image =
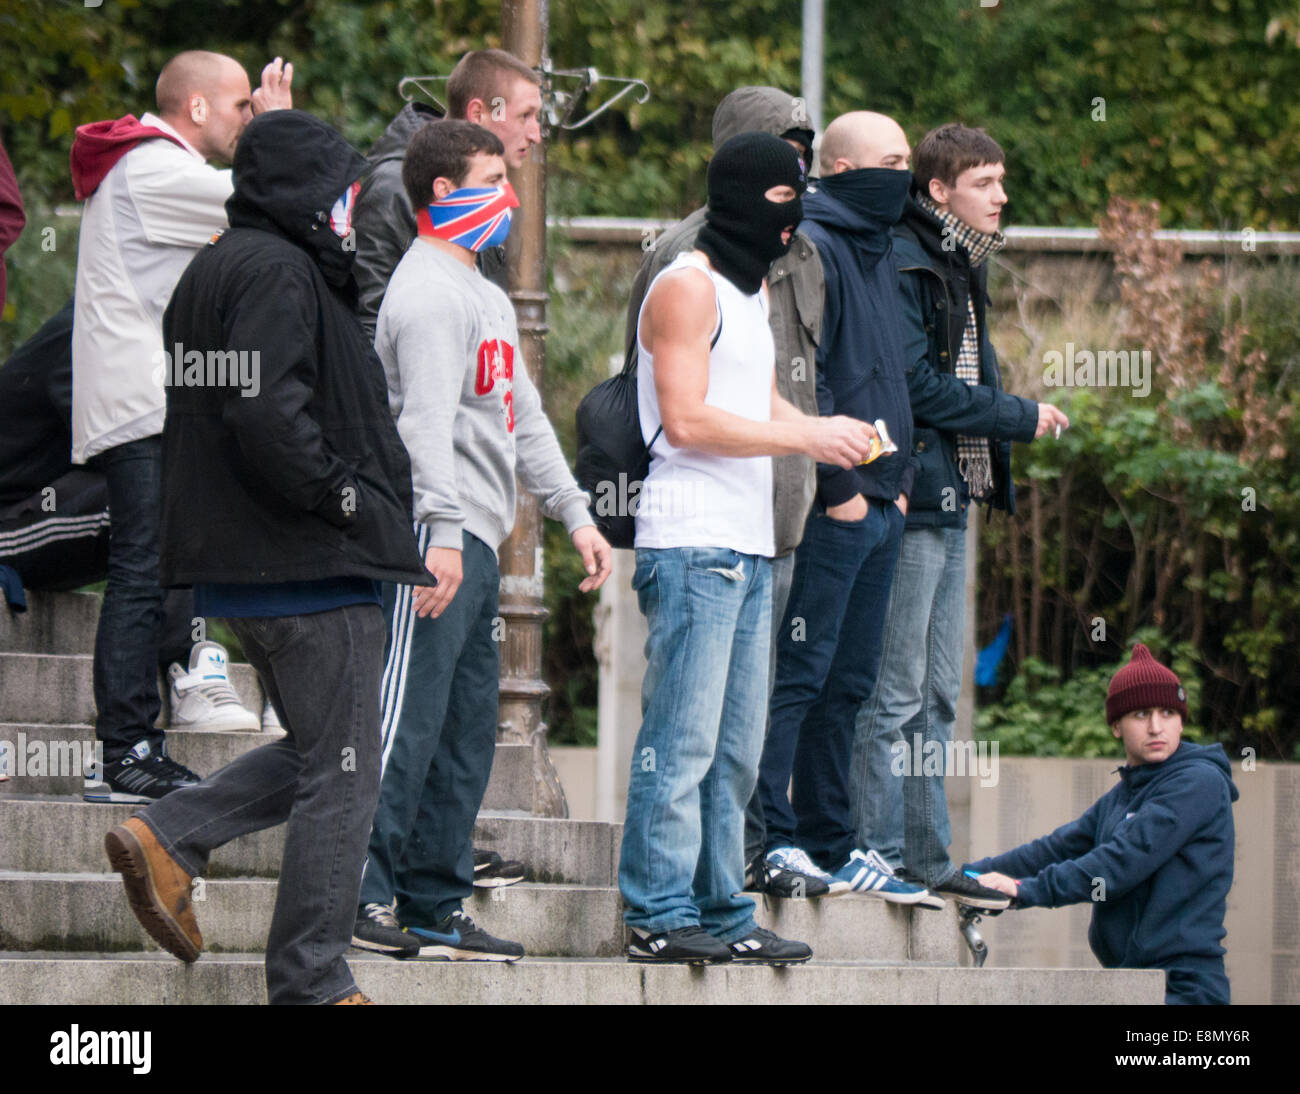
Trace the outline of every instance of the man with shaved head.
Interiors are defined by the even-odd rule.
[[[87,801],[148,803],[198,778],[165,755],[162,731],[154,727],[160,711],[156,667],[164,595],[158,581],[162,426],[165,408],[164,381],[172,347],[163,348],[161,317],[178,279],[197,250],[227,226],[226,203],[232,192],[231,172],[218,170],[205,161],[231,162],[241,133],[256,112],[291,106],[292,69],[277,58],[263,70],[261,87],[254,94],[242,66],[228,56],[188,50],[166,63],[156,86],[158,112],[80,126],[70,156],[77,198],[86,201],[79,236],[72,343],[72,463],[88,465],[106,476],[111,520],[107,581],[96,640],[93,671],[97,736],[103,744],[103,766],[85,783]],[[225,653],[216,643],[198,641],[187,666],[171,665],[171,726],[258,729],[259,716],[242,708],[226,678]]]
[[[821,179],[818,190],[805,198],[801,230],[817,249],[825,275],[825,297],[816,355],[818,412],[881,423],[897,447],[854,467],[818,464],[816,498],[796,554],[791,592],[778,635],[776,675],[759,783],[766,834],[767,861],[773,870],[802,864],[809,889],[828,886],[830,896],[854,890],[901,903],[933,902],[927,890],[895,879],[886,865],[857,849],[848,777],[856,712],[872,692],[880,653],[881,633],[916,463],[912,455],[912,424],[897,303],[897,271],[891,248],[891,228],[900,218],[910,182],[908,141],[901,127],[885,115],[862,111],[839,116],[826,128],[820,152]]]

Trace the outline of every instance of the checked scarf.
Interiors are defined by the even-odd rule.
[[[918,195],[919,204],[939,221],[946,237],[952,237],[966,254],[972,271],[1005,245],[1005,239],[1001,232],[988,234],[977,231],[949,212],[941,209],[926,195]],[[969,490],[972,499],[978,501],[988,497],[993,487],[990,446],[987,438],[957,435],[958,469]],[[979,338],[973,292],[968,295],[968,309],[955,371],[958,378],[972,386],[981,384]]]

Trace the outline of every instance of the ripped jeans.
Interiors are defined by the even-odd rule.
[[[753,927],[753,900],[743,896],[743,812],[755,786],[766,717],[770,631],[770,559],[721,548],[637,549],[633,585],[649,627],[642,692],[643,721],[633,751],[619,877],[628,925],[655,933],[698,924],[725,943],[744,937]]]

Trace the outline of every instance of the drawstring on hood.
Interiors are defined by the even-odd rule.
[[[362,155],[328,124],[300,110],[277,110],[258,115],[250,122],[237,144],[233,169],[234,192],[226,204],[230,226],[273,229],[310,253],[329,284],[355,292],[352,270],[356,249],[353,233],[341,238],[331,228],[331,212],[340,195],[361,177],[367,165]]]

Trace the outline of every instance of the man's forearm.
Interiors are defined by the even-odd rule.
[[[671,425],[665,420],[664,433],[675,447],[693,449],[718,456],[738,458],[791,455],[806,451],[808,440],[808,427],[814,420],[790,408],[795,417],[766,422],[749,419],[707,404],[701,404],[691,411],[678,415]]]

